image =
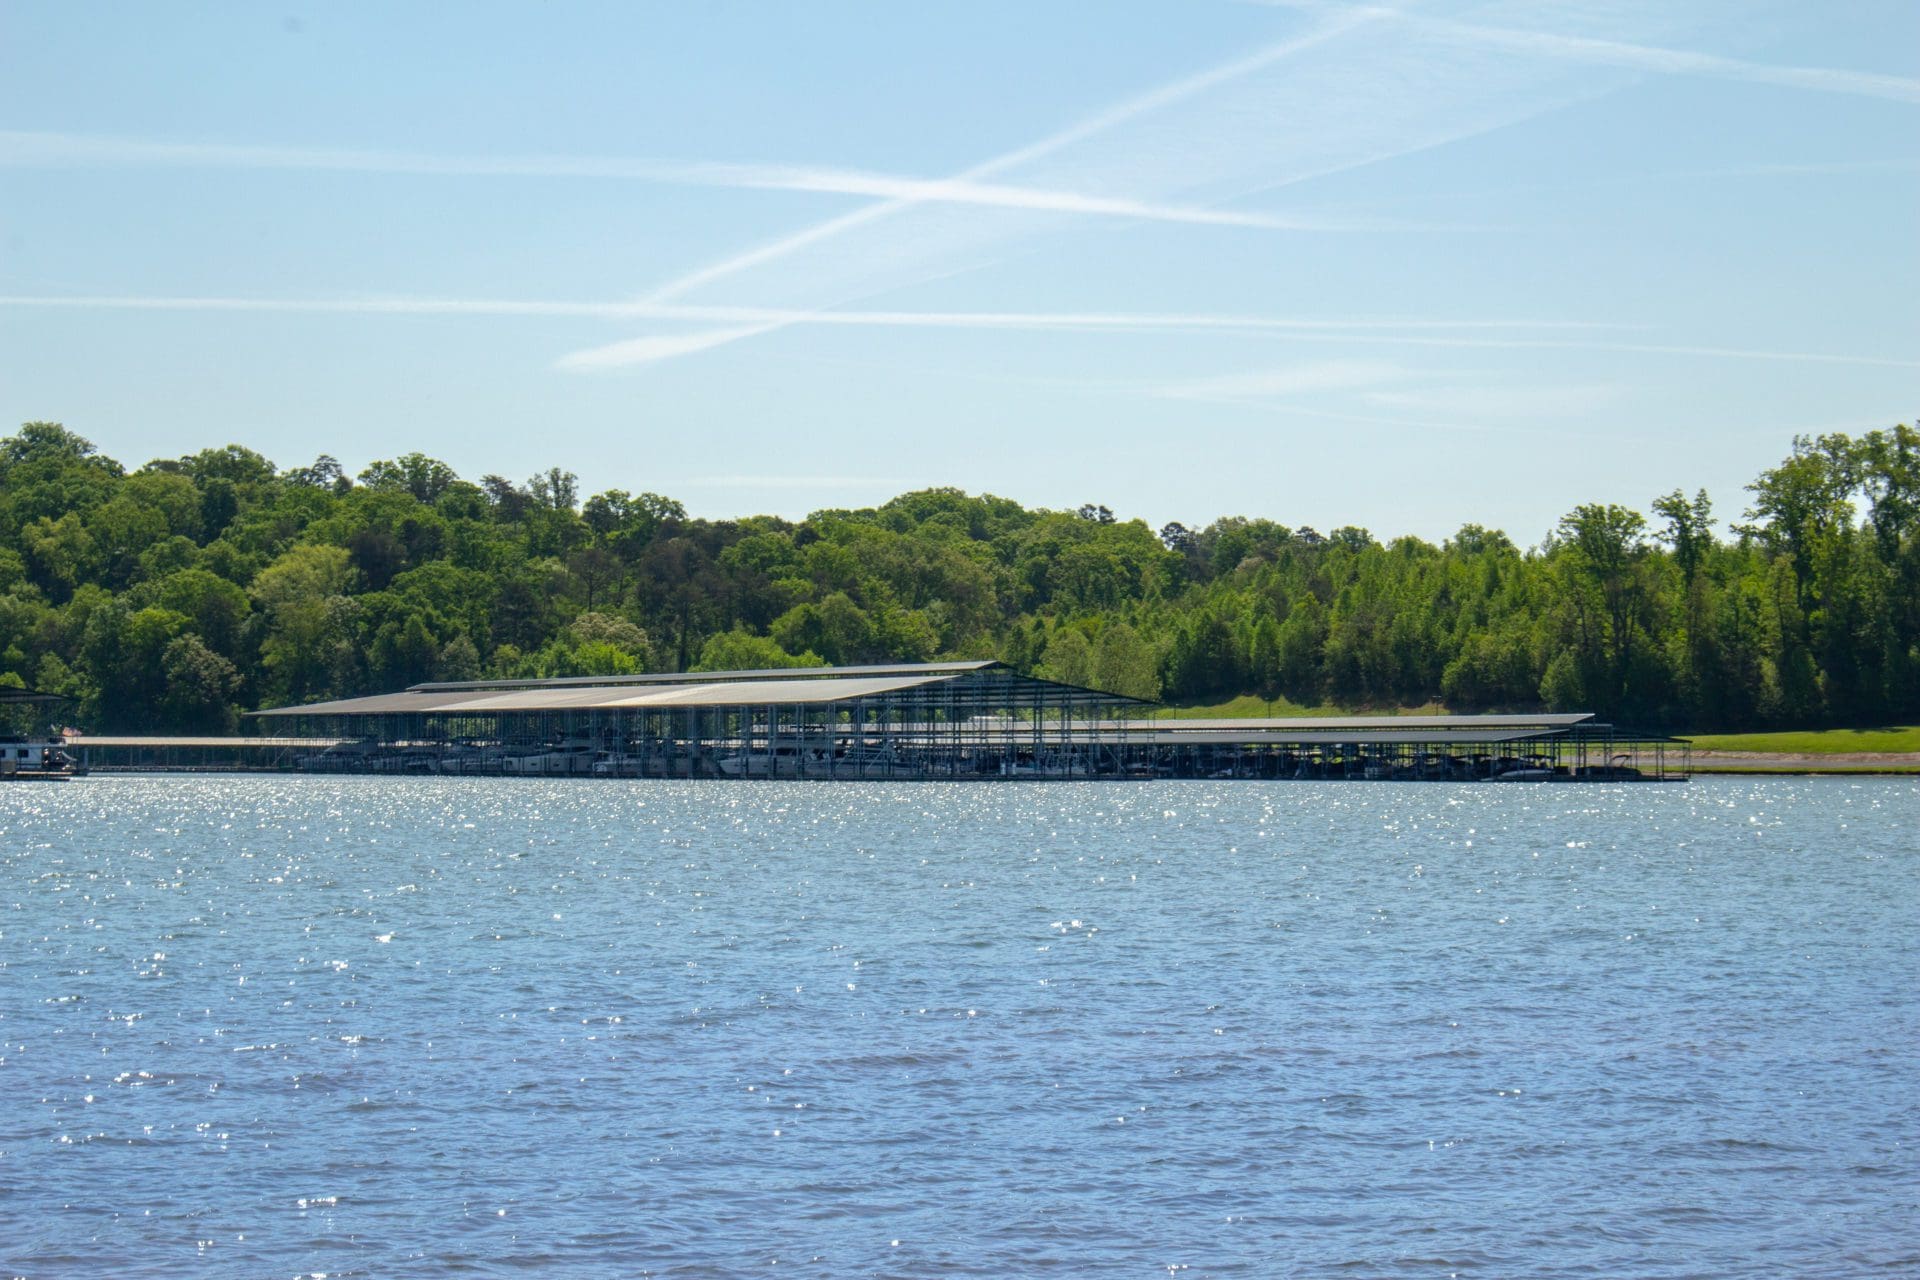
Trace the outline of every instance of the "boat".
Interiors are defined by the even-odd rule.
[[[652,776],[665,776],[668,772],[665,758],[659,752],[647,753],[624,751],[614,751],[605,754],[593,762],[592,771],[595,776],[634,778]]]
[[[1093,769],[1084,756],[1077,752],[1062,752],[1051,751],[1042,753],[1037,757],[1020,757],[1004,761],[999,771],[1002,777],[1053,778],[1092,777]]]
[[[1606,765],[1598,765],[1588,766],[1577,775],[1588,781],[1641,781],[1645,777],[1640,769],[1626,762],[1632,759],[1631,754],[1621,753],[1611,757]]]
[[[0,737],[0,780],[62,780],[85,772],[84,768],[65,750],[65,740],[59,737],[36,739],[14,736]]]
[[[364,772],[373,769],[381,753],[380,746],[370,739],[353,739],[332,744],[319,752],[300,759],[296,766],[303,771],[326,772]]]
[[[831,776],[842,778],[920,778],[926,771],[919,763],[900,756],[891,744],[876,745],[854,745],[843,748],[833,759]]]
[[[744,750],[718,760],[718,767],[724,775],[734,777],[781,778],[809,778],[830,776],[833,760],[832,754],[826,746],[816,743],[777,742],[766,748]]]
[[[1489,780],[1495,782],[1526,782],[1549,781],[1555,776],[1554,770],[1547,767],[1529,765],[1505,770],[1491,775]]]
[[[446,751],[439,744],[415,743],[406,746],[396,753],[391,752],[381,757],[376,763],[376,769],[381,772],[416,774],[435,773]]]
[[[501,771],[510,776],[588,775],[594,772],[593,767],[600,752],[589,743],[567,742],[506,756],[499,761]]]
[[[432,763],[433,771],[440,774],[457,775],[488,772],[494,756],[492,749],[482,744],[469,741],[456,741],[446,747]]]

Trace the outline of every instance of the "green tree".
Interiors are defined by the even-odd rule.
[[[1113,623],[1102,629],[1093,651],[1089,686],[1103,691],[1151,701],[1157,699],[1160,691],[1159,664],[1158,656],[1133,627],[1125,623]]]
[[[165,687],[159,705],[167,727],[216,736],[233,732],[238,716],[231,700],[242,684],[238,672],[228,660],[209,648],[195,635],[188,633],[174,637],[161,652],[161,672]]]
[[[236,585],[203,569],[191,568],[179,571],[155,582],[136,595],[189,618],[193,629],[216,653],[230,658],[238,653],[243,630],[252,611],[248,595]]]
[[[481,657],[478,648],[466,633],[458,633],[440,647],[434,678],[443,681],[468,681],[480,678],[482,671]]]
[[[1294,605],[1280,625],[1278,632],[1278,688],[1288,696],[1304,703],[1313,704],[1319,702],[1324,682],[1322,661],[1328,626],[1325,609],[1314,595],[1307,594]]]
[[[1064,627],[1054,630],[1035,674],[1042,678],[1077,687],[1089,687],[1094,683],[1093,649],[1084,632],[1075,627]]]
[[[418,452],[411,452],[394,461],[375,461],[360,473],[359,479],[362,485],[372,489],[405,492],[422,504],[433,504],[459,479],[454,470],[445,463]]]
[[[69,515],[82,519],[92,508],[112,497],[125,473],[117,462],[97,455],[92,444],[53,422],[28,422],[14,436],[0,441],[0,538],[11,538],[18,529],[40,519],[58,521]]]
[[[1771,551],[1785,556],[1793,568],[1799,605],[1804,611],[1812,606],[1817,556],[1836,534],[1850,526],[1853,510],[1849,495],[1853,487],[1853,454],[1840,437],[1826,437],[1818,442],[1800,435],[1794,439],[1792,454],[1780,465],[1765,472],[1747,489],[1755,496],[1746,516],[1754,523],[1738,527],[1740,532],[1757,538]]]
[[[696,671],[762,670],[817,667],[828,665],[820,655],[811,651],[790,653],[770,638],[739,631],[730,631],[709,636],[701,649],[698,660],[690,669]]]
[[[1647,556],[1645,519],[1640,513],[1612,504],[1585,504],[1561,519],[1554,558],[1575,620],[1575,638],[1584,691],[1603,712],[1615,713],[1625,704],[1637,646],[1644,638],[1649,598],[1641,568]]]
[[[42,516],[22,530],[19,538],[29,576],[34,583],[56,599],[67,599],[80,583],[93,580],[98,575],[100,558],[98,545],[79,514],[69,512],[56,520]]]
[[[261,660],[272,692],[280,702],[302,701],[313,695],[350,688],[357,661],[353,653],[355,609],[346,594],[352,571],[347,552],[343,548],[307,544],[291,548],[256,576],[252,590],[253,601],[266,618],[266,633],[261,642]]]
[[[23,424],[15,435],[0,441],[0,477],[7,477],[16,468],[31,463],[52,460],[79,462],[92,458],[96,453],[95,445],[57,423],[46,421],[30,421]]]
[[[563,629],[563,636],[578,650],[592,645],[616,651],[625,657],[628,672],[653,669],[655,661],[653,647],[645,631],[628,619],[610,614],[588,612],[578,616]],[[589,671],[582,674],[617,674],[613,672]]]
[[[1679,489],[1654,500],[1653,510],[1666,521],[1658,536],[1672,548],[1675,561],[1687,584],[1691,585],[1706,554],[1713,547],[1711,503],[1705,489],[1699,490],[1690,502]]]
[[[843,590],[828,595],[817,604],[800,604],[775,621],[772,627],[772,637],[788,652],[812,651],[820,653],[832,665],[856,664],[866,659],[873,636],[872,619]]]

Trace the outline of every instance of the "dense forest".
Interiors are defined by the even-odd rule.
[[[522,484],[489,474],[472,483],[418,452],[348,474],[329,456],[291,471],[236,445],[127,469],[60,425],[34,421],[0,442],[0,682],[68,695],[67,718],[92,731],[230,732],[242,710],[401,687],[416,681],[995,657],[1052,679],[1182,703],[1218,702],[1242,694],[1312,706],[1590,709],[1638,726],[1703,729],[1878,722],[1920,718],[1920,434],[1909,428],[1795,439],[1790,455],[1748,486],[1743,520],[1720,538],[1707,494],[1658,496],[1644,513],[1614,505],[1580,505],[1535,549],[1471,523],[1442,544],[1234,517],[1155,531],[1094,504],[1063,513],[943,488],[906,494],[873,509],[819,511],[806,518],[694,519],[672,498],[610,490],[582,499],[575,475],[555,468]]]

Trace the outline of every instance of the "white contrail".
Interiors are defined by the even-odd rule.
[[[1340,318],[1295,318],[1223,313],[1105,312],[1032,312],[832,311],[639,301],[401,297],[279,298],[194,295],[0,295],[0,306],[20,308],[476,316],[514,316],[698,322],[742,327],[806,324],[828,326],[993,329],[1148,330],[1326,330],[1349,331],[1380,330],[1617,329],[1634,327],[1601,322],[1524,319]]]
[[[1308,34],[1267,47],[1251,55],[1173,82],[1096,114],[1064,130],[964,171],[952,181],[975,183],[1060,150],[1142,116],[1196,96],[1339,37],[1365,24],[1395,20],[1469,44],[1556,56],[1560,59],[1634,70],[1706,74],[1907,101],[1920,100],[1920,81],[1830,68],[1786,68],[1624,42],[1484,26],[1425,17],[1388,5],[1364,5],[1324,10],[1325,22]],[[647,295],[654,300],[670,299],[925,203],[903,196],[845,214],[674,279]],[[1390,150],[1368,156],[1363,163],[1399,153]]]
[[[1716,55],[1610,40],[1414,17],[1407,19],[1434,31],[1490,47],[1599,65],[1666,74],[1693,74],[1817,91],[1920,104],[1920,80],[1839,68],[1780,66]]]
[[[658,335],[626,340],[613,346],[575,353],[557,363],[555,367],[573,370],[590,370],[598,367],[595,360],[605,360],[608,364],[623,365],[669,359],[716,347],[771,331],[781,325],[764,323],[685,334]]]
[[[1052,153],[1142,115],[1189,98],[1325,42],[1391,11],[1360,10],[1342,14],[1307,35],[1273,45],[1251,55],[1173,82],[1112,107],[1042,139],[969,168],[950,180],[962,184],[975,184],[1014,167]],[[664,301],[679,297],[697,288],[789,255],[801,249],[927,203],[923,200],[903,195],[844,214],[671,280],[648,295],[650,301]]]
[[[211,143],[184,143],[52,133],[0,130],[0,167],[162,166],[292,170],[438,176],[626,179],[673,185],[851,195],[917,204],[953,204],[1252,229],[1333,231],[1386,229],[1392,224],[1232,211],[1108,197],[1078,192],[954,179],[929,179],[834,167],[555,156],[485,157],[436,156],[386,151],[269,147]]]
[[[1074,145],[1078,166],[1053,164],[1050,185],[1099,188],[1129,176],[1133,192],[1210,192],[1214,204],[1225,194],[1221,180],[1237,181],[1233,195],[1270,190],[1475,136],[1607,88],[1590,77],[1570,82],[1564,66],[1602,66],[1623,74],[1652,69],[1766,78],[1803,86],[1903,96],[1908,82],[1810,68],[1782,69],[1616,41],[1518,31],[1426,17],[1383,5],[1318,10],[1319,24],[1307,34],[1155,90],[957,176],[974,183]],[[918,207],[912,200],[891,200],[827,221],[675,279],[648,296],[668,301]],[[1352,49],[1353,56],[1294,69],[1288,76],[1256,76],[1284,59],[1346,36],[1368,23],[1397,36]],[[872,276],[871,264],[898,262],[939,242],[924,238],[861,257],[843,253],[831,280],[841,281],[840,297],[816,287],[819,306],[847,305],[849,276]],[[584,371],[645,362],[655,347],[614,345],[565,356],[557,367]],[[1228,96],[1207,121],[1143,119],[1209,91]],[[1149,131],[1129,153],[1117,155],[1092,140],[1127,122]],[[1256,121],[1272,124],[1245,139],[1238,161],[1229,145]]]
[[[1920,79],[1843,68],[1787,66],[1624,41],[1464,22],[1375,5],[1337,10],[1389,18],[1486,47],[1663,74],[1691,74],[1920,104]],[[1329,7],[1297,0],[1250,0],[1271,7],[1325,12]]]
[[[1826,364],[1887,368],[1920,369],[1920,360],[1815,352],[1804,352],[1682,344],[1632,343],[1611,341],[1509,338],[1482,339],[1469,337],[1424,336],[1419,334],[1383,335],[1360,333],[1329,334],[1304,331],[1288,336],[1301,341],[1339,341],[1344,343],[1510,350],[1565,350]]]
[[[1473,333],[1505,330],[1582,331],[1630,329],[1636,326],[1581,321],[1297,318],[1206,313],[817,311],[626,301],[602,302],[551,300],[399,298],[325,299],[259,299],[211,296],[57,295],[0,295],[0,307],[62,309],[579,318],[695,322],[726,326],[707,332],[636,340],[699,349],[791,325],[1137,333],[1178,331],[1265,334],[1297,341],[1508,350],[1571,350],[1920,369],[1920,361],[1859,355],[1574,338],[1476,337]],[[590,362],[602,348],[565,358]]]

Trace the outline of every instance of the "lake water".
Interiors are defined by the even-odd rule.
[[[870,1275],[1835,1276],[1920,1273],[1920,790],[1909,780],[1763,780],[1613,787],[1334,783],[867,784],[258,777],[96,778],[0,789],[0,1259],[17,1276]]]

